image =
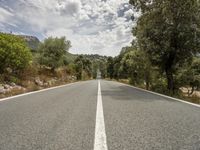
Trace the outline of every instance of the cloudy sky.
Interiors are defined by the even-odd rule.
[[[117,55],[120,51],[123,46],[129,45],[133,38],[131,33],[131,29],[133,25],[131,18],[134,13],[131,7],[128,3],[129,0],[0,0],[0,31],[7,32],[13,31],[13,33],[20,34],[32,35],[36,36],[41,40],[47,37],[51,36],[55,37],[66,36],[66,38],[72,42],[72,47],[70,52],[74,53],[93,54],[97,54],[113,56]]]

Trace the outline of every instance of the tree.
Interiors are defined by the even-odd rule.
[[[135,85],[138,84],[140,85],[144,83],[145,82],[146,89],[148,90],[150,85],[151,78],[151,74],[152,68],[151,70],[151,65],[148,59],[144,53],[144,52],[133,47],[132,46],[132,50],[125,53],[122,59],[121,63],[123,70],[127,71],[129,76],[131,80],[131,83]],[[131,49],[131,47],[128,48]]]
[[[188,95],[192,95],[194,91],[194,90],[198,90],[200,87],[200,58],[196,57],[193,60],[193,61],[191,65],[186,65],[183,69],[179,71],[178,79],[180,86],[188,87],[188,85],[191,89],[192,90],[188,90]]]
[[[0,33],[0,72],[1,74],[6,72],[7,69],[10,69],[12,73],[16,73],[15,74],[24,69],[31,63],[32,57],[30,50],[25,43],[23,39],[17,36],[9,34],[6,34]]]
[[[120,79],[125,79],[129,77],[128,72],[128,67],[127,69],[126,64],[121,65],[123,64],[121,64],[123,58],[125,54],[129,53],[132,49],[132,47],[123,47],[119,55],[114,58],[113,61],[113,65],[114,63],[113,68],[113,77],[118,80],[118,79],[122,78]]]
[[[186,61],[189,62],[192,58],[200,49],[200,6],[198,0],[130,0],[129,2],[142,12],[141,17],[138,19],[136,28],[134,28],[133,32],[135,36],[136,34],[138,44],[141,50],[145,51],[150,59],[153,65],[158,66],[161,70],[165,72],[167,78],[168,84],[168,89],[172,95],[176,87],[174,81],[174,75],[178,68],[182,66]]]
[[[74,63],[75,63],[75,68],[77,80],[81,80],[82,79],[83,65],[83,61],[82,63],[83,56],[78,56],[80,57],[77,57]]]
[[[124,58],[126,55],[127,54],[134,50],[134,47],[132,46],[128,47],[123,47],[119,55],[114,58],[113,61],[113,77],[116,79],[126,79],[130,77],[130,73],[129,70],[130,72],[129,68],[130,69],[127,65],[127,63],[123,60],[125,60]]]
[[[113,77],[118,80],[119,80],[119,79],[124,77],[124,75],[121,71],[121,64],[122,56],[120,55],[114,58],[114,62],[113,71],[114,69],[113,73]]]
[[[76,67],[75,67],[77,79],[80,80],[84,78],[88,78],[89,76],[89,79],[92,75],[92,62],[88,59],[86,58],[82,55],[78,56],[75,60],[75,63]]]
[[[106,77],[107,73],[107,67],[106,66],[107,62],[103,60],[98,60],[98,68],[101,73],[101,77],[104,78]]]
[[[43,43],[40,44],[39,49],[40,56],[39,57],[39,63],[42,65],[44,65],[51,68],[53,72],[56,68],[57,68],[63,65],[64,65],[65,61],[66,53],[68,51],[71,46],[71,45],[70,41],[66,41],[65,37],[58,38],[54,38],[50,37],[46,39],[45,39]]]
[[[107,62],[107,75],[111,80],[113,78],[114,74],[114,61],[112,57],[108,57]]]

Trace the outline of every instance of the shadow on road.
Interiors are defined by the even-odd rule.
[[[105,97],[109,97],[113,99],[114,100],[119,100],[123,101],[130,100],[135,101],[150,102],[157,101],[161,101],[166,100],[164,101],[176,102],[169,99],[156,95],[143,91],[126,86],[121,85],[119,86],[107,87],[102,88],[102,96]]]

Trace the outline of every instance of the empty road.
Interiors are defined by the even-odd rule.
[[[13,98],[6,100],[0,100],[0,150],[200,150],[200,107],[194,106],[160,96],[130,87],[123,84],[111,81],[96,80],[79,82],[62,87]]]

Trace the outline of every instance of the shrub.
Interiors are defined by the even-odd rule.
[[[20,37],[13,35],[0,33],[0,72],[1,74],[5,73],[9,74],[17,74],[22,70],[26,68],[31,62],[32,58],[32,54],[31,54],[30,50],[25,43]]]
[[[38,58],[38,61],[40,65],[44,65],[51,68],[53,72],[57,68],[64,65],[66,62],[67,64],[65,57],[67,52],[71,46],[71,45],[70,41],[66,41],[65,38],[65,37],[58,38],[54,38],[50,37],[50,38],[45,39],[43,43],[40,44],[39,48],[39,52],[40,54]]]

